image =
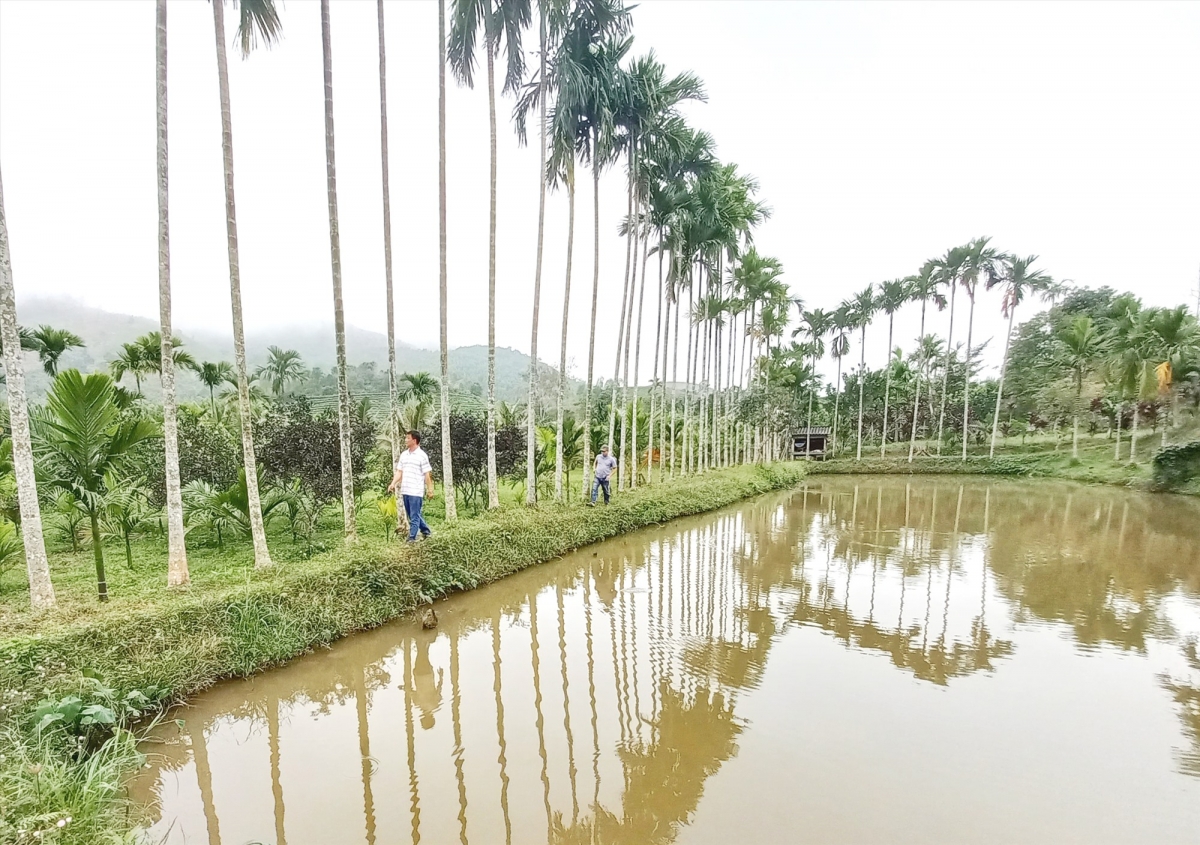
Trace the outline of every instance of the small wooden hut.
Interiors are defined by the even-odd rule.
[[[822,460],[826,457],[831,439],[831,428],[826,426],[817,426],[810,428],[802,428],[792,433],[792,460],[808,458]]]

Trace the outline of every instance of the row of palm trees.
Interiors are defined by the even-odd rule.
[[[970,438],[972,376],[979,352],[973,337],[975,306],[981,291],[1000,291],[1000,309],[1007,322],[990,434],[989,457],[995,455],[1017,309],[1033,294],[1054,302],[1069,289],[1036,266],[1039,257],[1005,254],[992,246],[989,238],[980,237],[925,262],[916,274],[868,286],[831,311],[800,308],[801,325],[792,336],[803,335],[803,342],[791,350],[794,357],[811,359],[811,367],[804,375],[810,386],[808,417],[811,431],[813,399],[822,386],[815,373],[818,360],[828,352],[835,360],[833,427],[835,439],[840,431],[842,364],[856,332],[859,347],[857,429],[854,446],[854,458],[862,460],[864,445],[863,418],[867,336],[879,317],[886,317],[887,337],[883,417],[879,447],[881,457],[889,445],[888,418],[893,372],[895,313],[909,304],[920,303],[920,328],[913,359],[916,371],[907,459],[912,463],[920,438],[931,439],[939,456],[945,440],[951,364],[955,354],[954,335],[957,295],[960,290],[968,299],[965,371],[962,387],[961,458],[966,460]],[[1101,324],[1082,314],[1046,338],[1045,378],[1053,380],[1067,373],[1075,389],[1073,451],[1078,458],[1078,424],[1085,378],[1102,374],[1118,394],[1117,458],[1120,457],[1120,421],[1126,399],[1134,400],[1133,421],[1135,439],[1139,416],[1137,403],[1158,393],[1169,394],[1170,405],[1177,408],[1179,392],[1173,373],[1200,366],[1200,327],[1184,305],[1173,308],[1143,308],[1133,296],[1119,297],[1115,316]],[[925,334],[928,306],[949,311],[945,339]],[[922,428],[919,410],[923,394],[932,409],[934,392],[937,396],[936,427]],[[940,386],[931,375],[940,356]],[[1131,445],[1130,459],[1136,458],[1136,438]],[[845,448],[835,442],[835,453]]]
[[[687,289],[689,314],[682,404],[676,388],[669,393],[672,424],[681,404],[685,430],[696,429],[680,463],[700,469],[733,456],[732,444],[708,443],[717,391],[692,393],[698,378],[719,384],[724,366],[727,387],[734,375],[734,331],[726,333],[720,304],[725,262],[734,260],[767,210],[752,198],[757,185],[713,158],[711,137],[687,127],[677,112],[681,102],[704,98],[699,80],[687,73],[669,79],[653,55],[630,60],[630,14],[620,0],[546,0],[537,6],[537,68],[527,80],[522,35],[534,20],[530,0],[451,0],[449,36],[444,2],[439,2],[439,193],[443,475],[448,521],[456,517],[449,430],[449,381],[447,340],[445,66],[465,84],[473,84],[477,45],[481,40],[487,73],[492,163],[489,227],[489,506],[496,506],[494,337],[496,180],[496,58],[504,59],[502,91],[518,95],[514,118],[522,139],[535,110],[541,155],[539,219],[531,352],[536,361],[546,192],[565,186],[570,216],[556,428],[561,433],[566,398],[565,351],[574,229],[576,160],[591,168],[594,209],[592,301],[584,419],[591,425],[595,379],[595,330],[601,272],[598,186],[602,172],[620,160],[626,164],[628,203],[623,226],[627,255],[617,368],[622,406],[629,402],[630,350],[634,355],[632,404],[637,405],[646,267],[651,254],[659,257],[659,315],[654,370],[659,389],[650,395],[662,438],[667,418],[667,367],[671,309],[676,310],[672,381],[677,381],[680,297]],[[162,382],[168,529],[168,584],[178,586],[188,583],[178,466],[176,368],[193,366],[207,385],[232,376],[236,383],[251,532],[258,569],[272,564],[262,521],[251,421],[251,382],[245,354],[224,1],[212,1],[221,130],[235,362],[197,364],[180,351],[172,332],[169,214],[167,2],[156,0],[157,161],[160,331],[124,348],[113,375],[132,374],[137,383],[154,368]],[[55,604],[38,517],[11,268],[0,194],[0,302],[3,306],[3,341],[24,538],[34,607]],[[348,433],[351,410],[347,383],[337,204],[329,2],[321,0],[328,203],[340,422],[343,446],[343,512],[346,537],[356,534]],[[384,242],[393,449],[399,449],[388,171],[384,6],[378,1]],[[238,14],[235,41],[245,59],[256,45],[276,42],[283,30],[274,0],[231,0]],[[742,325],[786,323],[786,308],[756,303]],[[43,340],[46,361],[55,366],[63,350],[83,343],[75,336]],[[556,456],[555,498],[564,499],[562,448]],[[531,400],[528,413],[530,455],[535,447],[535,409]],[[274,388],[288,380],[285,368],[269,376]],[[584,466],[590,465],[590,445],[585,438]],[[758,278],[748,271],[743,282],[753,286]],[[536,502],[536,484],[529,484],[529,501]],[[726,336],[731,357],[720,355]],[[634,329],[634,290],[639,307]],[[740,355],[745,372],[746,342]]]

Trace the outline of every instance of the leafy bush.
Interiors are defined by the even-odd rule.
[[[281,485],[295,480],[322,504],[338,500],[341,496],[341,461],[339,428],[336,412],[314,413],[306,396],[298,398],[275,406],[269,411],[256,434],[257,457],[266,480]],[[356,488],[362,486],[367,466],[367,458],[375,443],[375,426],[367,419],[351,416],[351,449]]]
[[[18,567],[23,560],[21,543],[16,526],[7,520],[0,520],[0,585],[2,585],[4,576],[7,572]]]
[[[451,446],[455,484],[459,489],[467,506],[477,513],[482,509],[486,497],[487,473],[487,435],[486,420],[476,415],[452,412],[450,416]],[[516,427],[498,429],[496,433],[497,476],[504,477],[524,469],[525,447],[524,432]],[[436,478],[441,478],[442,464],[440,427],[436,427],[428,433],[422,444],[429,457]]]
[[[1153,460],[1153,476],[1155,485],[1163,489],[1177,489],[1200,477],[1200,440],[1189,443],[1165,448],[1157,453]]]
[[[120,727],[131,723],[143,714],[155,708],[170,693],[166,687],[155,685],[121,693],[106,684],[94,673],[85,671],[78,693],[42,699],[31,716],[36,734],[59,733],[67,740],[70,752],[76,759],[82,759],[93,753],[109,740]]]

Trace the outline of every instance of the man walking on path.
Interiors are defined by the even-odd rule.
[[[422,514],[424,495],[432,497],[434,493],[432,470],[427,454],[420,448],[421,434],[415,430],[409,430],[406,435],[406,448],[396,461],[394,478],[388,488],[388,493],[397,492],[402,499],[403,505],[409,524],[409,532],[408,543],[416,542],[418,530],[424,538],[432,533]]]
[[[609,445],[604,445],[596,459],[594,470],[594,481],[591,496],[591,504],[595,504],[599,490],[603,490],[605,506],[609,504],[611,496],[610,479],[612,472],[617,466],[617,460],[609,454]]]

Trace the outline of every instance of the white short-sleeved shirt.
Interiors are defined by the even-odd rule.
[[[400,495],[406,495],[423,497],[425,490],[425,474],[431,472],[431,467],[427,454],[419,447],[414,450],[404,450],[396,462],[396,469],[403,472],[399,491]]]

